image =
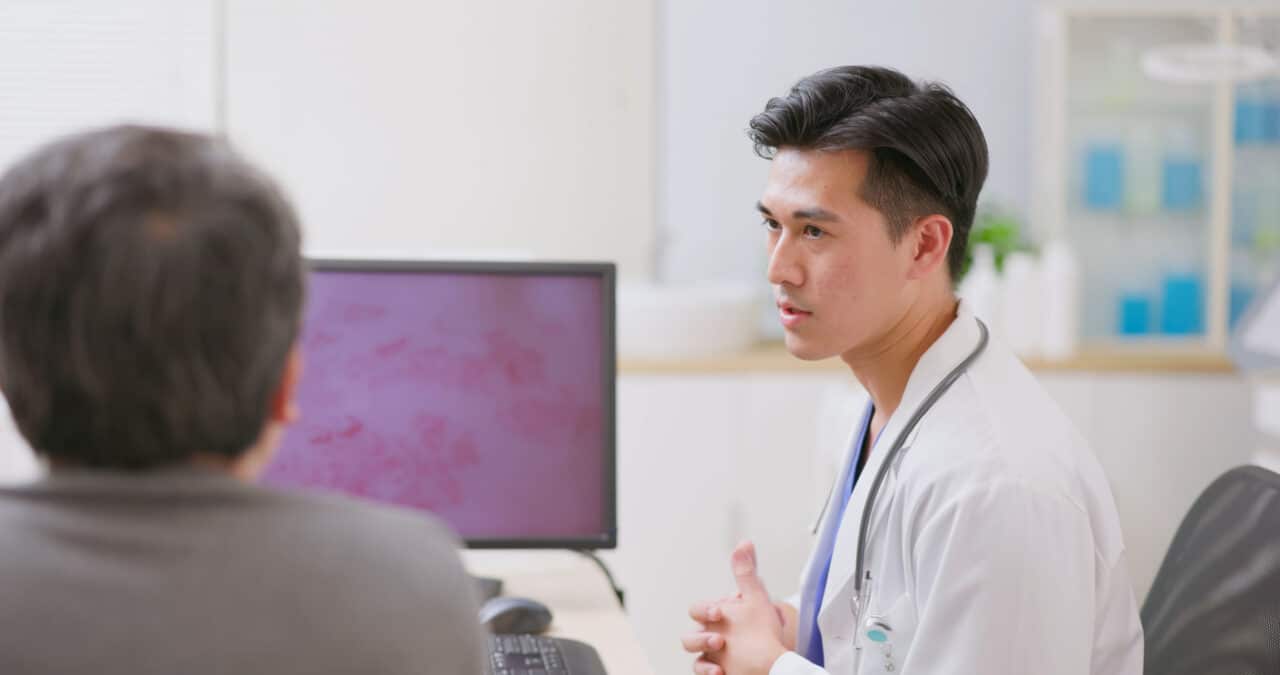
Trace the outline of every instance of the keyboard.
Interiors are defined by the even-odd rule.
[[[587,644],[569,639],[521,634],[489,635],[489,658],[488,671],[490,675],[607,675],[597,651]]]

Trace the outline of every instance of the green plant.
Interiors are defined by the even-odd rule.
[[[964,263],[962,268],[961,279],[968,273],[973,261],[972,252],[975,246],[983,244],[990,245],[994,252],[997,271],[1002,273],[1005,257],[1012,252],[1032,250],[1025,240],[1021,220],[1008,209],[990,205],[980,205],[970,235]]]

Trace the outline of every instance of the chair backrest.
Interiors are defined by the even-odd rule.
[[[1145,634],[1145,672],[1150,675],[1280,675],[1280,476],[1260,467],[1248,466],[1232,469],[1212,483],[1196,501],[1179,528],[1143,606],[1141,616]]]

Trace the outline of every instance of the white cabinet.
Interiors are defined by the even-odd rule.
[[[620,377],[618,451],[619,549],[607,555],[628,595],[628,611],[657,673],[687,673],[690,660],[680,651],[679,636],[688,628],[687,607],[694,601],[719,597],[734,592],[728,556],[737,542],[748,537],[756,543],[763,579],[777,596],[793,593],[808,549],[808,528],[819,501],[807,497],[814,493],[818,409],[831,379],[823,376],[765,376],[738,374],[719,376],[626,376]]]

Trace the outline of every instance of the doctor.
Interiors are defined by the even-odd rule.
[[[914,83],[893,69],[844,66],[810,75],[749,122],[757,153],[773,161],[759,208],[767,235],[769,268],[789,352],[805,361],[840,356],[870,396],[861,422],[854,431],[843,471],[828,498],[798,597],[774,603],[757,575],[755,553],[749,542],[738,547],[730,561],[739,591],[734,597],[695,604],[689,612],[699,627],[682,638],[698,675],[939,674],[998,675],[1141,675],[1143,654],[1142,631],[1125,564],[1125,548],[1108,483],[1093,453],[1030,373],[956,298],[953,291],[988,165],[983,132],[969,109],[942,85]]]

